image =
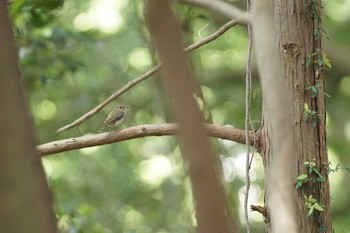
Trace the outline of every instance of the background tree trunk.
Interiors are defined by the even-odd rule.
[[[284,76],[288,87],[288,97],[292,103],[291,108],[293,121],[294,141],[295,150],[294,153],[296,163],[292,164],[293,168],[293,177],[308,173],[307,169],[304,162],[315,159],[316,167],[325,179],[325,182],[306,182],[301,189],[294,189],[293,194],[297,215],[298,232],[302,233],[317,232],[331,232],[329,184],[327,174],[328,160],[327,156],[326,133],[325,95],[320,91],[324,91],[324,83],[323,66],[313,62],[315,60],[322,59],[322,37],[318,38],[321,25],[320,19],[321,15],[320,0],[313,4],[309,1],[281,0],[283,1],[274,1],[274,11],[275,25],[278,39],[279,51],[283,76]],[[269,170],[273,155],[271,144],[270,121],[264,110],[264,124],[261,132],[263,144],[261,150],[261,154],[264,159],[265,172]],[[305,194],[308,198],[311,194],[319,203],[324,205],[324,211],[320,211],[314,210],[314,214],[307,218],[307,214],[309,210],[305,205]],[[304,116],[306,112],[304,108],[306,102],[309,109],[318,112],[314,117],[310,116],[304,121]],[[316,97],[312,97],[312,91],[304,88],[315,85],[321,85],[316,87],[319,93]],[[321,51],[313,57],[311,63],[307,64],[311,54],[317,51]],[[311,177],[316,178],[317,174],[312,174]],[[270,197],[267,192],[266,201]],[[268,224],[268,232],[272,232]],[[313,122],[316,118],[318,122]]]

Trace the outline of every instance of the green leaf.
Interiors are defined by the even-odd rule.
[[[311,165],[308,169],[309,174],[312,174],[312,167]]]
[[[315,28],[314,31],[314,35],[316,36],[315,40],[316,39],[320,38],[321,34],[321,32],[320,28]]]
[[[309,217],[313,214],[314,208],[315,207],[311,206],[307,214],[307,219]]]
[[[298,181],[297,183],[296,181],[295,188],[298,189],[302,186],[302,182],[301,181]]]
[[[324,232],[328,230],[328,228],[324,226],[321,226],[317,228],[317,232]],[[333,231],[332,231],[333,233],[335,232]]]
[[[311,194],[309,197],[310,204],[311,202],[312,204],[317,202],[317,201]]]
[[[322,55],[322,59],[325,65],[330,69],[332,68],[331,64],[329,59],[327,58],[326,53],[323,52]]]
[[[302,174],[298,176],[297,179],[297,180],[301,181],[306,179],[307,177],[308,179],[308,175],[306,174]]]
[[[324,208],[322,207],[316,202],[314,205],[314,208],[318,210],[319,211],[324,211]]]
[[[313,92],[311,96],[313,98],[318,96],[318,92]]]
[[[320,15],[316,15],[314,18],[314,21],[317,22],[321,22],[321,16]]]
[[[310,97],[314,97],[318,96],[318,92],[316,86],[311,86],[312,96]]]
[[[316,12],[316,9],[313,5],[311,8],[311,12],[313,16]]]
[[[319,49],[315,49],[317,50],[311,54],[311,58],[312,57],[316,56],[319,52]]]
[[[309,114],[310,112],[309,107],[307,103],[304,103],[304,108],[305,114]]]
[[[306,63],[306,67],[307,67],[311,64],[312,60],[312,59],[309,55],[309,57]]]
[[[317,174],[319,177],[323,178],[323,177],[318,169],[314,167],[313,170],[313,172]]]
[[[321,183],[325,182],[325,178],[321,177],[319,177],[316,179],[318,182],[323,182]]]

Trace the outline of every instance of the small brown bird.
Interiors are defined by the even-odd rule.
[[[129,107],[121,105],[123,106],[118,106],[110,112],[105,121],[104,120],[103,131],[107,128],[105,127],[107,127],[111,128],[119,126],[123,121],[125,116],[125,112],[129,109],[127,108]]]

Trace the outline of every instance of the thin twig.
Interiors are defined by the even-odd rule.
[[[177,135],[177,125],[174,123],[167,123],[165,124],[158,124],[150,125],[152,124],[134,126],[120,130],[86,136],[77,137],[59,140],[43,144],[37,146],[37,152],[43,156],[54,154],[72,150],[104,145],[138,138],[143,137]],[[206,131],[208,136],[233,141],[244,144],[246,143],[247,138],[244,130],[236,129],[232,127],[209,124],[205,124]],[[257,134],[253,132],[249,132],[248,140],[248,144],[253,145]]]
[[[245,129],[246,135],[249,131],[249,123],[251,123],[250,111],[251,105],[251,68],[252,46],[251,28],[249,24],[248,26],[248,50],[246,68],[246,93],[245,100],[246,104],[245,121]],[[246,183],[244,203],[244,212],[246,224],[246,227],[247,233],[250,233],[250,227],[248,211],[248,204],[250,185],[250,173],[249,175],[251,162],[250,155],[250,146],[247,142],[246,147]],[[250,0],[247,0],[247,10],[249,13],[250,9]]]
[[[108,104],[115,99],[120,96],[134,86],[150,77],[159,71],[163,64],[159,64],[150,70],[140,76],[129,82],[126,85],[110,96],[94,108],[73,122],[60,128],[55,132],[58,133],[67,130],[79,125],[91,117],[96,114]],[[239,22],[236,20],[231,20],[215,32],[207,37],[202,39],[199,41],[185,48],[184,51],[186,53],[198,48],[214,40],[223,34],[227,31],[232,27],[236,26]]]

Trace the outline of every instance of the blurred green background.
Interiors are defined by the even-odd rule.
[[[122,127],[146,124],[172,122],[168,102],[161,87],[159,74],[137,85],[79,127],[59,134],[55,133],[57,129],[71,122],[90,110],[114,92],[155,65],[157,60],[144,20],[142,1],[111,0],[14,0],[9,6],[19,47],[20,63],[27,95],[35,124],[36,135],[39,144],[65,138],[97,133],[108,113],[116,105],[122,103],[131,108]],[[182,163],[178,145],[174,137],[148,137],[99,147],[83,149],[44,157],[43,162],[52,191],[60,232],[88,232],[94,233],[125,232],[156,233],[194,232],[195,221],[190,185]],[[191,53],[190,59],[204,97],[204,111],[209,122],[244,129],[245,95],[245,65],[247,46],[247,33],[245,27],[237,26],[213,42]],[[350,165],[349,146],[350,134],[350,0],[328,0],[324,2],[324,28],[329,39],[325,39],[326,52],[332,63],[333,69],[327,72],[327,93],[332,97],[327,99],[327,117],[329,156],[333,166],[339,163],[341,167]],[[245,170],[245,147],[236,143],[215,139],[211,141],[223,163],[227,191],[237,224],[243,229],[243,212],[242,205]],[[186,46],[212,33],[225,23],[227,19],[202,9],[185,5],[173,5],[181,23]],[[343,169],[331,174],[332,215],[335,232],[350,232],[348,225],[350,218],[350,198],[349,173]],[[253,182],[250,197],[251,204],[263,204],[263,171],[261,160],[257,154],[254,161],[251,176]],[[253,85],[252,115],[254,127],[258,128],[261,120],[261,94],[258,79],[254,70]],[[263,218],[258,214],[251,213],[252,232],[264,232]],[[232,1],[240,9],[245,9],[245,1]]]

